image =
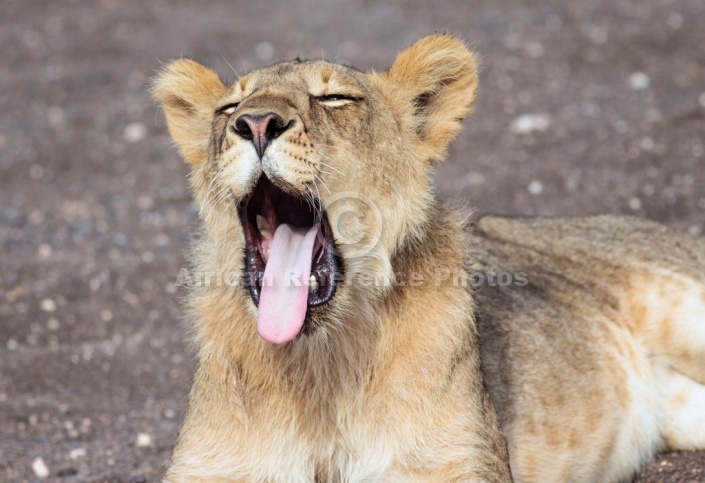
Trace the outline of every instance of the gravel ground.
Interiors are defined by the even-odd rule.
[[[229,63],[239,72],[296,56],[336,58],[363,68],[385,68],[397,51],[424,34],[445,30],[462,36],[482,55],[481,91],[475,114],[453,147],[450,160],[438,168],[438,191],[443,195],[462,194],[482,213],[566,215],[618,212],[648,217],[695,234],[705,232],[705,5],[702,0],[606,0],[437,2],[432,6],[416,1],[283,2],[83,1],[1,0],[0,43],[3,59],[0,74],[0,481],[48,481],[156,481],[162,473],[181,418],[193,363],[184,335],[187,327],[178,308],[182,291],[174,284],[197,219],[186,187],[185,171],[166,135],[164,122],[147,94],[149,78],[166,60],[184,56],[209,64],[231,81],[234,76]],[[705,481],[705,452],[660,454],[637,478],[638,482]]]

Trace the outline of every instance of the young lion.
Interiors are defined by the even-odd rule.
[[[190,180],[206,228],[194,251],[194,264],[203,276],[229,282],[204,284],[190,294],[199,359],[187,411],[165,482],[216,481],[510,481],[509,463],[518,481],[605,481],[625,479],[659,448],[705,448],[705,329],[705,259],[705,242],[647,222],[618,216],[570,220],[514,220],[486,217],[470,228],[464,208],[435,200],[431,187],[432,162],[442,160],[476,94],[477,76],[472,54],[455,37],[433,34],[401,52],[388,72],[364,72],[323,61],[291,61],[252,71],[227,88],[212,71],[190,60],[173,61],[155,80],[154,94],[164,108],[170,133],[192,171]],[[473,291],[471,277],[494,271],[526,275],[521,284],[487,284]]]

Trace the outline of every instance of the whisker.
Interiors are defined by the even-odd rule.
[[[241,76],[238,72],[230,63],[224,55],[219,50],[219,53],[223,59],[230,68],[235,74],[239,79]]]
[[[205,198],[206,199],[208,199],[208,197],[210,194],[210,193],[214,186],[214,184],[218,178],[220,174],[218,171],[211,179],[211,180],[208,186],[207,191]]]
[[[318,189],[317,185],[315,181],[315,177],[312,179],[314,188],[315,188],[318,195],[317,198],[319,200],[321,199],[319,190]],[[313,172],[311,169],[311,173],[313,174]]]
[[[315,201],[315,197],[309,185],[305,185],[309,193],[307,197],[307,199],[314,213],[316,220],[322,220],[322,214],[320,209],[318,205]]]
[[[213,189],[216,187],[219,182],[219,177],[223,171],[218,171],[212,179],[208,187],[206,195],[201,206],[199,210],[199,215],[201,215],[208,203],[208,201]]]
[[[315,205],[314,196],[309,185],[305,185],[307,191],[308,192],[304,193],[304,198],[311,209],[314,213],[316,209]]]
[[[205,218],[208,219],[212,214],[214,209],[226,198],[230,195],[230,191],[228,186],[224,185],[218,193],[215,200],[211,205],[211,207],[208,213]]]
[[[317,180],[321,182],[324,187],[327,191],[330,196],[331,193],[324,180],[322,179],[312,172],[312,174]]]
[[[314,178],[321,182],[321,183],[327,191],[329,195],[331,192],[326,183],[324,179],[314,173],[312,169],[311,172],[311,173]],[[318,168],[315,169],[318,171]]]
[[[342,176],[345,177],[344,173],[327,163],[319,159],[318,162],[327,168],[328,168],[336,172]],[[333,158],[323,153],[320,154],[322,154],[332,161],[336,161]]]

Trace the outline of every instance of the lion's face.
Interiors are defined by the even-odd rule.
[[[425,38],[400,54],[389,72],[364,72],[323,61],[292,61],[253,71],[226,88],[213,72],[187,59],[171,63],[155,82],[155,95],[163,105],[173,139],[192,168],[192,184],[206,225],[217,246],[239,251],[260,334],[272,343],[288,342],[302,332],[309,332],[384,295],[390,284],[394,254],[433,227],[427,212],[433,201],[428,179],[432,161],[444,158],[446,145],[454,136],[475,95],[476,73],[472,56],[459,41],[450,36],[438,35]]]

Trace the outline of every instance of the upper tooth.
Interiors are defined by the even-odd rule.
[[[257,214],[256,219],[257,227],[259,231],[264,239],[269,240],[273,237],[271,226],[268,220],[264,216]]]

